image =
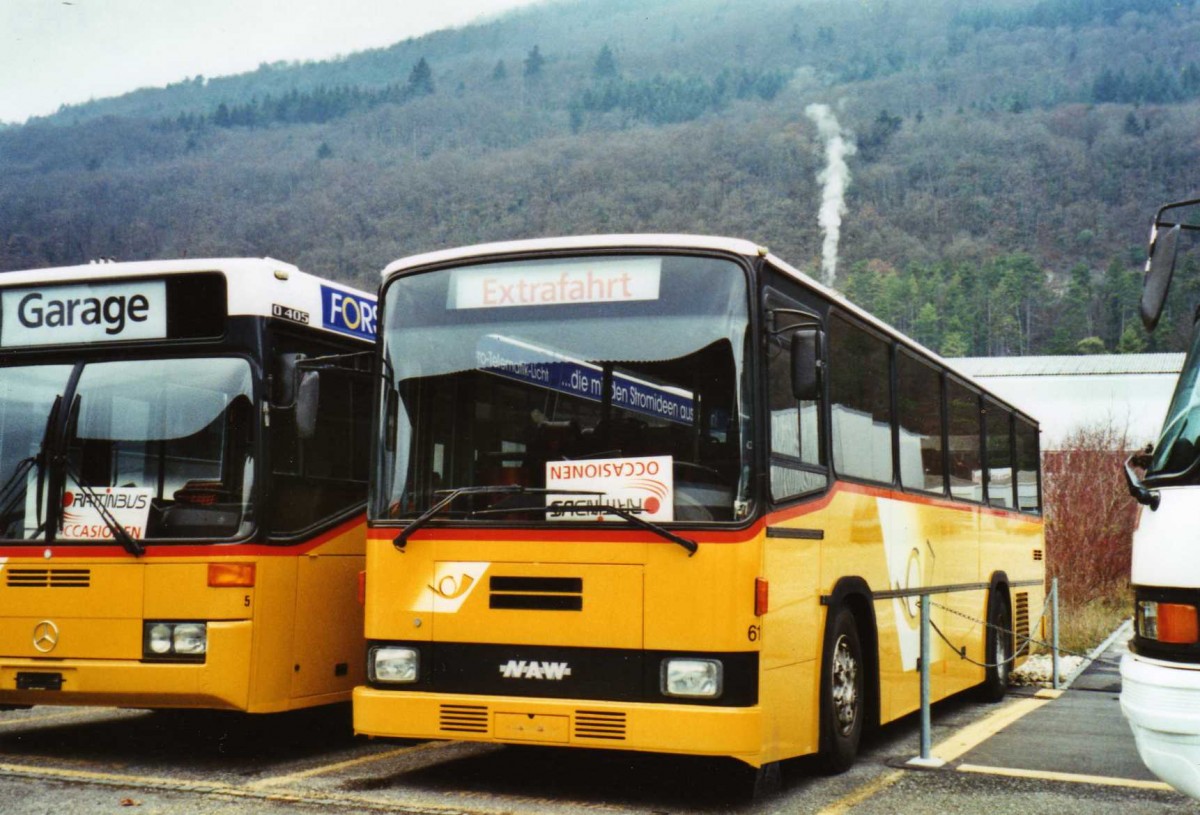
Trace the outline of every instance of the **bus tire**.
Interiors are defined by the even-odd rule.
[[[822,748],[819,760],[821,770],[827,774],[836,774],[848,770],[855,761],[864,727],[865,713],[866,669],[855,615],[848,607],[842,607],[837,611],[831,631],[825,642],[822,663],[820,716]]]
[[[985,662],[989,667],[985,668],[985,679],[979,689],[979,696],[984,702],[997,703],[1004,699],[1007,692],[1012,665],[1013,652],[1011,630],[1011,616],[1006,595],[1002,589],[994,589],[989,602],[988,623],[985,635]]]

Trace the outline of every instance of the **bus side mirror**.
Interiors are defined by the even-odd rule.
[[[295,415],[297,435],[300,439],[310,439],[315,435],[319,402],[320,376],[319,371],[304,371],[300,374],[297,388],[295,404]]]
[[[298,365],[306,356],[301,353],[285,353],[279,355],[278,362],[272,384],[272,400],[274,405],[281,408],[290,409],[296,404]]]
[[[1181,227],[1177,224],[1165,232],[1156,232],[1151,244],[1143,284],[1143,289],[1140,304],[1140,314],[1143,324],[1148,331],[1153,331],[1159,321],[1172,278],[1175,264]]]
[[[817,401],[820,396],[820,357],[822,333],[817,327],[803,327],[795,330],[791,337],[791,374],[793,395],[799,401]]]

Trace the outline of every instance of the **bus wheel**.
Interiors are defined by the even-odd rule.
[[[830,634],[825,643],[822,665],[821,716],[822,750],[820,760],[822,771],[831,774],[844,772],[854,764],[863,730],[865,714],[865,666],[855,618],[849,608],[843,608],[838,611]]]
[[[1001,701],[1007,692],[1013,657],[1012,640],[1010,633],[1011,621],[1007,599],[1002,591],[994,591],[989,604],[988,625],[986,632],[985,661],[989,667],[985,668],[985,679],[979,690],[979,697],[985,701],[993,703]]]

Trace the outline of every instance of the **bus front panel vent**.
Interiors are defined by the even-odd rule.
[[[487,706],[461,705],[444,704],[440,706],[439,728],[444,732],[487,734],[489,730],[489,714]]]
[[[10,588],[88,588],[90,584],[90,569],[34,569],[12,568],[6,571],[6,585]]]
[[[624,712],[614,711],[598,711],[576,710],[574,721],[574,735],[575,739],[600,740],[624,740],[626,736],[626,716]]]

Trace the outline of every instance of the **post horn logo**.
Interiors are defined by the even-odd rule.
[[[32,641],[34,648],[41,653],[48,653],[55,648],[59,641],[60,633],[58,626],[52,620],[45,620],[38,623],[34,628]]]
[[[436,586],[427,586],[441,597],[450,600],[457,599],[465,595],[474,583],[474,578],[470,575],[465,573],[458,579],[451,575],[445,575],[438,582]]]

